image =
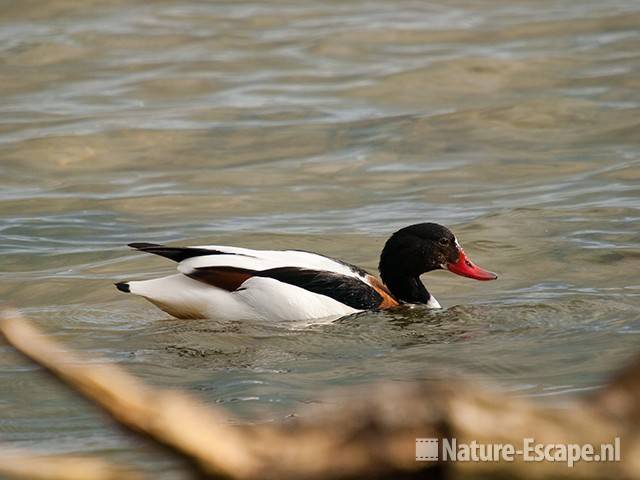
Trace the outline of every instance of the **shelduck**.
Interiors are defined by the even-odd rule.
[[[215,318],[225,320],[255,319],[279,321],[307,320],[324,318],[333,319],[367,310],[386,310],[405,304],[423,304],[431,308],[440,308],[440,303],[427,291],[419,276],[431,270],[446,269],[456,274],[484,281],[497,279],[497,275],[475,265],[470,261],[452,232],[445,227],[434,223],[420,223],[403,228],[392,235],[387,241],[382,251],[379,264],[380,280],[357,266],[315,253],[298,250],[257,250],[228,246],[215,246],[173,247],[149,243],[130,243],[132,248],[164,257],[177,262],[178,274],[150,280],[122,282],[115,284],[119,291],[142,296],[172,316],[179,318]]]

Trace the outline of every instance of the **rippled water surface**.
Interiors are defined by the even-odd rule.
[[[146,381],[190,390],[208,402],[229,408],[235,421],[277,420],[321,399],[323,389],[383,379],[399,381],[464,373],[524,395],[562,400],[597,387],[638,348],[640,293],[640,2],[567,1],[329,2],[57,2],[4,2],[0,23],[0,299],[21,308],[49,332],[72,347],[119,363]],[[124,244],[134,241],[235,244],[257,248],[301,248],[336,256],[374,271],[383,241],[395,228],[422,221],[436,221],[452,227],[475,262],[501,274],[498,282],[480,283],[438,271],[422,278],[446,309],[363,314],[327,325],[296,328],[286,325],[173,320],[141,299],[117,293],[112,282],[171,272],[171,262],[130,252]],[[0,441],[41,451],[92,452],[179,477],[180,466],[160,461],[157,453],[109,427],[101,415],[48,379],[5,346],[0,346]]]

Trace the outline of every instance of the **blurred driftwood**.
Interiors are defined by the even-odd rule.
[[[142,480],[144,476],[131,470],[113,466],[100,459],[85,457],[80,457],[44,455],[39,455],[13,450],[7,450],[5,446],[0,446],[0,476],[4,476],[32,480]]]
[[[202,471],[218,476],[246,475],[257,468],[249,452],[242,448],[244,440],[240,431],[227,425],[226,418],[221,412],[209,408],[188,396],[174,391],[153,388],[144,384],[115,365],[106,365],[87,364],[74,354],[64,351],[64,347],[45,337],[28,321],[14,313],[5,316],[0,325],[0,330],[11,344],[21,352],[45,368],[56,377],[101,407],[119,423],[131,430],[144,435],[175,450],[198,464]]]
[[[376,385],[351,390],[348,402],[313,409],[294,419],[280,424],[233,426],[228,424],[224,412],[204,405],[186,394],[149,387],[114,365],[83,364],[81,359],[44,336],[29,323],[15,314],[8,314],[0,324],[0,330],[17,349],[44,367],[56,377],[100,406],[124,426],[178,452],[196,465],[200,474],[214,478],[268,479],[438,478],[468,476],[527,478],[619,478],[640,479],[640,436],[638,432],[640,413],[640,361],[635,362],[610,384],[596,395],[577,401],[565,408],[551,408],[484,389],[463,381]],[[415,441],[416,437],[439,438],[456,438],[458,442],[498,443],[522,445],[523,438],[535,438],[536,443],[606,444],[621,437],[621,462],[579,462],[571,469],[561,462],[524,463],[518,456],[514,462],[415,462]]]

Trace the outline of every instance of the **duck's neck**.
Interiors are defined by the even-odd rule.
[[[380,273],[383,281],[389,290],[397,299],[407,303],[418,303],[427,304],[432,297],[418,277],[386,272],[381,269]]]

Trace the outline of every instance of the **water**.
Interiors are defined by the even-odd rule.
[[[524,396],[562,402],[595,389],[638,349],[640,290],[640,95],[640,3],[625,1],[498,1],[442,2],[215,3],[203,2],[26,2],[4,4],[0,29],[0,298],[20,308],[57,339],[89,355],[116,362],[152,384],[182,388],[228,410],[236,422],[277,420],[323,398],[323,390],[382,379],[397,381],[465,374]],[[397,227],[430,220],[451,226],[474,262],[500,274],[499,282],[480,283],[438,271],[423,278],[446,309],[435,312],[420,309],[362,315],[327,325],[297,328],[284,325],[172,320],[143,300],[117,293],[112,282],[156,276],[173,271],[170,262],[129,252],[124,244],[134,241],[231,244],[259,248],[298,248],[318,251],[375,270],[382,243]],[[39,451],[96,454],[137,465],[167,478],[180,477],[181,467],[112,428],[100,415],[4,346],[0,348],[0,442]]]

